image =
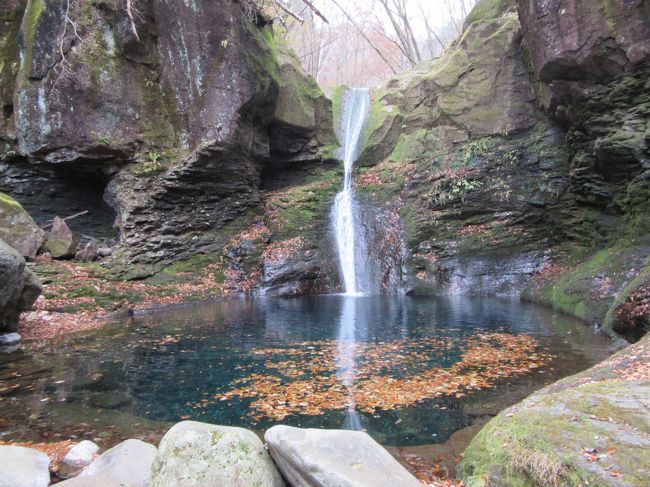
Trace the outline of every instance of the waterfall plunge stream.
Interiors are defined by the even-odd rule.
[[[344,287],[345,294],[351,295],[369,292],[369,270],[366,265],[367,249],[360,226],[359,213],[353,187],[353,166],[359,153],[362,131],[368,117],[370,98],[369,89],[356,88],[346,91],[344,99],[342,127],[342,147],[341,152],[344,165],[344,178],[343,189],[336,196],[332,212],[332,221],[336,243],[340,269]]]
[[[356,401],[354,395],[354,385],[358,366],[357,347],[357,310],[356,297],[370,292],[370,274],[367,263],[368,249],[361,226],[362,221],[353,186],[353,166],[359,152],[362,132],[368,117],[370,98],[369,89],[350,89],[345,93],[341,131],[342,146],[341,153],[344,165],[344,176],[343,189],[336,196],[332,211],[332,220],[341,274],[346,298],[340,317],[338,342],[336,354],[338,373],[342,383],[348,390],[348,401],[344,428],[355,430],[362,430],[361,419],[356,409]]]

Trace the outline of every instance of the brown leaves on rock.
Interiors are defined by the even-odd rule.
[[[234,388],[224,394],[216,394],[208,401],[193,406],[199,408],[237,397],[251,399],[249,416],[258,421],[263,419],[280,420],[292,414],[319,415],[331,410],[343,410],[352,402],[359,411],[370,413],[379,410],[391,410],[411,406],[428,399],[446,396],[462,397],[470,391],[491,387],[503,378],[522,375],[549,362],[552,356],[537,351],[538,343],[530,336],[485,331],[464,339],[440,339],[429,338],[373,343],[348,343],[344,356],[339,353],[341,344],[334,341],[299,342],[289,345],[288,349],[255,349],[249,353],[264,360],[264,373],[254,373],[233,382]],[[459,361],[447,369],[431,366],[432,354],[445,352],[452,347],[460,347],[462,351]]]
[[[650,283],[639,288],[630,294],[623,304],[616,310],[616,321],[622,323],[631,323],[639,329],[643,329],[649,320],[650,314]]]

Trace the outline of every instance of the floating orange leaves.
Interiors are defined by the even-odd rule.
[[[329,340],[293,343],[286,348],[253,349],[250,353],[251,357],[263,360],[264,373],[255,372],[232,382],[233,389],[192,406],[196,408],[205,408],[217,402],[241,398],[251,399],[248,415],[256,421],[264,419],[280,420],[292,414],[319,415],[331,410],[343,410],[352,403],[357,410],[368,413],[378,410],[391,410],[412,406],[428,399],[446,396],[464,397],[470,391],[494,386],[501,378],[523,375],[548,363],[553,356],[538,351],[538,342],[530,336],[495,332],[482,332],[463,338],[426,338],[373,343],[348,343]],[[435,364],[441,363],[447,353],[459,354],[459,360],[447,369]]]

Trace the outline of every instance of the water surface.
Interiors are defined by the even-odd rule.
[[[249,427],[261,431],[277,423],[308,427],[363,429],[384,445],[405,446],[444,442],[455,432],[517,401],[543,385],[591,366],[606,356],[609,343],[584,324],[537,306],[509,299],[452,297],[448,298],[323,296],[310,298],[237,300],[181,307],[107,326],[102,330],[44,343],[28,343],[18,352],[0,357],[0,439],[49,439],[58,434],[62,437],[138,436],[168,428],[168,423],[190,418],[211,423]],[[537,355],[548,357],[542,367],[496,377],[489,388],[438,394],[413,404],[373,409],[367,406],[381,399],[376,393],[355,389],[364,381],[386,394],[391,391],[381,383],[385,376],[401,383],[437,370],[453,370],[470,348],[479,346],[485,336],[534,337]],[[294,384],[310,384],[310,380],[328,385],[320,400],[321,411],[315,411],[308,393],[298,414],[287,409],[292,399],[276,401],[278,390],[292,392]],[[238,388],[261,387],[270,376],[279,385],[260,400],[231,393]],[[484,374],[496,375],[487,365]]]

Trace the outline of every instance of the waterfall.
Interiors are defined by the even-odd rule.
[[[368,116],[370,101],[369,89],[354,88],[347,91],[344,96],[343,113],[341,129],[342,146],[341,153],[344,165],[344,176],[343,189],[336,196],[332,211],[332,219],[340,269],[343,280],[345,294],[352,295],[368,292],[369,270],[366,265],[367,249],[360,226],[361,222],[353,187],[353,166],[358,156],[361,135]]]

